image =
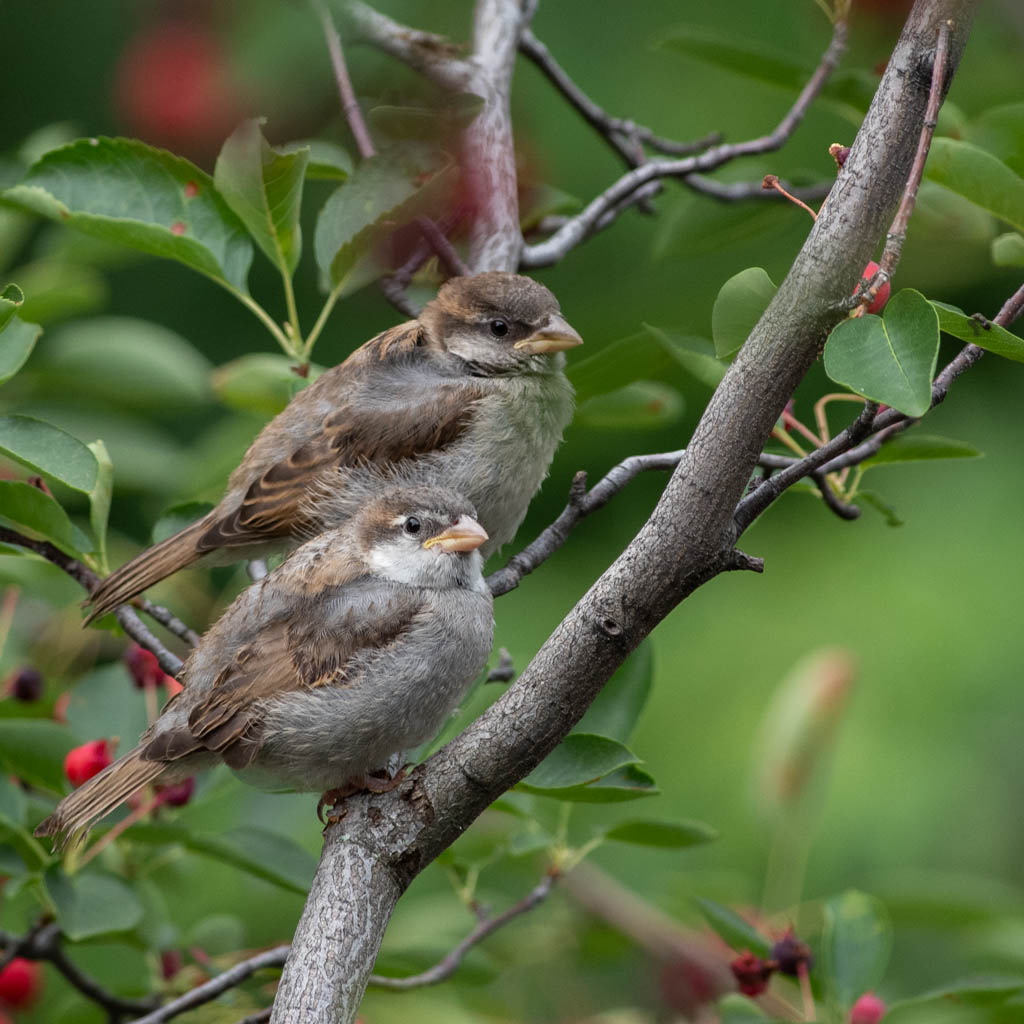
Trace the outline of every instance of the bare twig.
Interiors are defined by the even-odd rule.
[[[939,27],[927,106],[914,160],[901,201],[888,233],[884,250],[879,262],[879,268],[869,284],[858,297],[858,304],[864,312],[891,277],[900,258],[910,218],[913,212],[926,161],[946,86],[946,70],[949,47],[949,25],[945,23]]]
[[[0,932],[0,945],[5,949],[4,962],[19,956],[31,960],[46,961],[52,964],[72,986],[89,999],[105,1009],[113,1020],[129,1014],[145,1013],[152,1009],[157,997],[148,997],[141,999],[125,999],[107,990],[94,979],[80,970],[66,955],[61,946],[61,934],[58,924],[51,923],[31,929],[23,938]]]
[[[499,658],[498,663],[494,668],[489,671],[485,681],[488,683],[509,683],[515,676],[515,670],[513,660],[509,652],[505,647],[499,648]]]
[[[284,945],[261,953],[232,966],[215,977],[153,1011],[135,1020],[131,1024],[162,1024],[187,1011],[211,1001],[224,992],[238,985],[259,970],[282,967],[291,947]]]
[[[238,1024],[265,1024],[266,1021],[269,1021],[274,1007],[271,1006],[247,1016],[238,1022]]]
[[[432,250],[425,239],[421,239],[414,248],[408,259],[394,272],[379,279],[378,286],[383,294],[394,307],[410,318],[416,318],[422,310],[410,301],[407,294],[407,288],[413,276],[430,258]]]
[[[835,492],[823,472],[819,471],[810,474],[826,506],[840,518],[846,520],[855,520],[861,516],[861,508],[843,501]]]
[[[470,274],[470,270],[441,229],[432,219],[426,216],[416,216],[415,223],[424,239],[441,262],[450,276],[464,276]]]
[[[320,18],[329,54],[342,108],[362,158],[367,159],[377,154],[358,103],[346,65],[340,36],[331,14],[324,0],[313,0],[314,6]]]
[[[375,987],[397,990],[405,990],[437,984],[447,979],[455,972],[470,949],[517,917],[533,909],[546,899],[559,875],[555,872],[549,872],[536,887],[522,899],[497,916],[484,918],[439,962],[422,973],[405,977],[390,977],[371,974],[368,984]]]
[[[0,541],[28,549],[61,569],[91,594],[99,582],[97,574],[77,560],[66,554],[47,541],[34,540],[8,528],[0,527]],[[129,636],[142,646],[148,648],[157,658],[163,670],[174,677],[180,673],[183,661],[165,647],[160,642],[139,618],[135,611],[127,606],[121,606],[114,612],[118,622]]]
[[[777,192],[764,190],[761,182],[740,182],[724,183],[700,174],[690,174],[685,180],[686,185],[695,191],[725,202],[735,202],[759,199],[777,200],[782,198]],[[797,186],[785,181],[781,181],[787,192],[794,197],[806,203],[822,200],[827,196],[833,184],[831,180],[805,186]]]
[[[171,613],[168,609],[154,604],[147,599],[143,598],[138,601],[141,610],[165,628],[175,636],[194,647],[199,643],[200,635]]]
[[[794,103],[773,131],[765,135],[739,143],[718,145],[700,154],[677,160],[654,160],[646,162],[624,175],[593,200],[577,215],[571,218],[548,240],[524,248],[520,264],[525,267],[547,266],[557,261],[596,230],[610,222],[606,215],[613,210],[625,208],[622,203],[638,189],[652,181],[667,178],[682,178],[688,185],[690,176],[715,169],[737,158],[774,151],[782,147],[795,130],[837,65],[846,45],[846,22],[841,19],[835,23],[832,38],[817,67]],[[701,180],[698,189],[708,191],[707,180]]]

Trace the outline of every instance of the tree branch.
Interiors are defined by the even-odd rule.
[[[98,575],[79,561],[69,556],[47,541],[34,540],[6,527],[0,527],[0,541],[25,548],[55,565],[70,576],[91,594],[99,582]],[[178,676],[183,665],[182,660],[162,645],[141,620],[133,609],[127,606],[120,606],[114,613],[120,625],[129,636],[156,656],[162,669],[171,676]],[[174,618],[166,612],[168,619]]]
[[[611,211],[625,209],[623,202],[639,188],[653,181],[668,178],[681,178],[688,184],[691,175],[709,171],[740,157],[770,152],[781,148],[792,134],[836,66],[845,47],[846,23],[841,19],[835,23],[831,40],[815,71],[790,109],[771,133],[739,143],[718,145],[700,154],[677,160],[657,160],[647,161],[621,177],[592,201],[577,215],[571,218],[548,240],[524,248],[521,258],[521,267],[543,267],[556,262],[602,226],[610,222],[606,215]],[[698,178],[695,188],[700,191],[708,191],[710,187],[705,179]]]
[[[441,983],[455,973],[467,953],[476,945],[517,917],[533,909],[546,899],[559,875],[550,871],[533,890],[516,903],[497,916],[484,918],[440,961],[432,967],[418,974],[404,977],[394,977],[370,975],[369,986],[402,991]]]
[[[346,801],[344,818],[328,829],[320,864],[281,979],[272,1022],[353,1022],[391,911],[410,881],[445,848],[500,794],[527,774],[565,737],[621,662],[665,616],[700,585],[734,564],[735,510],[783,406],[817,356],[826,335],[843,314],[842,297],[850,294],[897,204],[913,160],[916,139],[927,101],[919,70],[930,65],[939,24],[952,17],[950,68],[957,67],[978,0],[917,0],[841,175],[791,270],[715,392],[649,520],[623,552],[561,622],[517,680],[474,723],[388,794],[357,795]]]
[[[290,949],[286,944],[256,955],[229,968],[215,977],[153,1011],[135,1020],[131,1024],[162,1024],[187,1011],[209,1002],[224,992],[238,985],[260,970],[279,967],[283,965]]]

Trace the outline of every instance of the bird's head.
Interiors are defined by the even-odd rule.
[[[582,339],[561,314],[558,301],[546,287],[528,278],[516,274],[495,271],[451,279],[442,286],[436,298],[426,306],[420,316],[421,323],[431,342],[448,350],[472,366],[475,373],[495,375],[522,372],[543,372],[563,363],[563,350],[582,344]]]
[[[482,586],[482,559],[478,549],[489,537],[476,520],[474,506],[453,491],[432,485],[406,485],[390,489],[371,500],[357,516],[356,531],[364,559],[371,572],[394,582],[433,588]]]

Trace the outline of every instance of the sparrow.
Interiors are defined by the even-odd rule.
[[[61,847],[74,837],[83,838],[96,822],[145,786],[174,784],[202,769],[223,761],[245,781],[268,788],[321,791],[369,783],[368,773],[384,767],[392,755],[415,747],[436,735],[487,661],[493,638],[493,600],[482,576],[481,547],[488,539],[469,502],[447,489],[428,485],[401,485],[366,496],[344,522],[298,547],[271,573],[242,592],[191,653],[179,677],[185,688],[172,697],[132,750],[67,796],[36,830],[37,836],[54,836]]]
[[[573,389],[564,374],[564,351],[583,342],[563,316],[552,292],[530,279],[509,273],[487,272],[448,280],[416,319],[399,325],[371,339],[297,395],[259,434],[230,478],[224,498],[206,516],[126,563],[100,583],[87,601],[92,605],[85,624],[125,603],[150,586],[200,558],[221,563],[256,557],[287,547],[339,523],[343,510],[352,507],[344,493],[360,476],[398,473],[403,481],[437,482],[465,496],[476,508],[490,539],[481,547],[484,558],[513,537],[545,475],[573,410]]]

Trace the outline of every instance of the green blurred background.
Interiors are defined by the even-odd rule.
[[[642,897],[693,926],[693,893],[741,906],[759,904],[772,834],[757,796],[759,731],[779,682],[805,654],[823,646],[847,648],[859,667],[836,743],[803,892],[811,900],[856,887],[882,897],[896,924],[895,959],[882,993],[894,999],[972,972],[1024,969],[1021,655],[1024,425],[1019,414],[1020,366],[987,356],[928,420],[927,432],[963,439],[985,452],[985,459],[878,468],[870,481],[906,520],[895,529],[870,509],[856,522],[840,522],[807,493],[785,497],[743,538],[743,549],[766,559],[765,575],[729,574],[700,589],[653,636],[653,694],[631,743],[664,792],[640,804],[575,811],[573,836],[620,816],[698,817],[722,831],[715,843],[683,854],[608,846],[593,859]],[[177,265],[103,252],[48,225],[7,244],[5,275],[34,297],[69,259],[83,262],[77,285],[25,317],[45,320],[46,333],[26,369],[0,392],[0,410],[35,412],[87,440],[103,437],[115,462],[114,563],[137,549],[164,508],[180,500],[213,497],[261,419],[227,409],[199,380],[228,359],[274,347],[252,316],[209,282]],[[265,113],[273,142],[316,135],[350,142],[338,118],[324,46],[305,4],[266,1],[58,4],[8,0],[3,7],[3,150],[11,154],[44,125],[68,123],[72,134],[135,134],[188,155],[209,170],[221,140],[241,117]],[[728,0],[713,5],[561,0],[540,4],[534,29],[583,88],[610,110],[683,140],[721,129],[731,141],[762,134],[779,121],[793,95],[650,45],[683,20],[797,55],[812,68],[829,37],[828,23],[810,0],[773,4]],[[806,214],[781,202],[722,205],[669,183],[652,218],[633,211],[540,277],[587,341],[579,359],[649,323],[709,338],[712,303],[724,280],[756,264],[780,282],[809,228]],[[665,1012],[652,959],[557,896],[478,954],[463,983],[412,995],[370,994],[365,1020],[578,1019],[620,1006],[645,1019]],[[991,317],[1020,282],[1020,272],[993,267],[988,246],[1000,229],[990,216],[934,186],[925,186],[895,284]],[[565,612],[632,536],[656,500],[663,477],[643,478],[577,531],[562,551],[497,605],[498,638],[521,668]],[[302,899],[183,855],[153,867],[154,899],[166,901],[180,941],[218,951],[288,940]],[[78,631],[77,590],[54,572],[2,556],[0,582],[25,585],[0,672],[33,662],[46,674],[49,700],[95,664],[118,658],[122,642]],[[530,66],[519,61],[513,103],[524,173],[587,201],[620,173],[617,159]],[[626,454],[682,447],[708,394],[681,373],[666,380],[685,397],[685,411],[641,429],[574,424],[519,536],[525,542],[558,513],[575,470],[595,478]],[[950,97],[947,131],[995,106],[1024,99],[1020,67],[1024,35],[1018,10],[990,3],[980,15]],[[385,943],[388,955],[429,961],[472,925],[436,866],[414,884]],[[834,174],[828,143],[851,142],[857,125],[835,105],[821,104],[782,152],[729,166],[722,179],[756,180],[768,172],[812,182]],[[192,26],[209,48],[183,43],[219,63],[204,99],[172,116],[154,116],[145,78],[157,75],[168,24]],[[318,849],[310,798],[264,797],[227,782],[210,786],[193,822],[217,830],[255,817]],[[329,366],[399,317],[372,286],[339,305],[314,357]],[[855,6],[848,68],[877,69],[895,42],[905,5],[875,0]],[[352,48],[350,68],[365,107],[411,100],[421,87],[414,77],[366,48]],[[152,595],[200,623],[242,583],[240,574],[221,570],[169,581]],[[399,18],[464,39],[469,4],[380,4]],[[500,906],[533,885],[542,862],[525,857],[484,871],[482,893]],[[313,182],[307,193],[307,251],[296,282],[304,322],[311,322],[321,300],[308,242],[327,187]],[[141,952],[123,944],[80,949],[81,962],[102,974],[146,976]],[[53,978],[36,1020],[97,1020]],[[137,345],[143,329],[93,319],[137,317],[175,331],[190,347],[167,341],[153,360]],[[274,271],[258,257],[252,277],[253,293],[283,316]],[[796,396],[800,416],[830,387],[817,367]],[[100,351],[109,336],[141,355],[123,360]]]

